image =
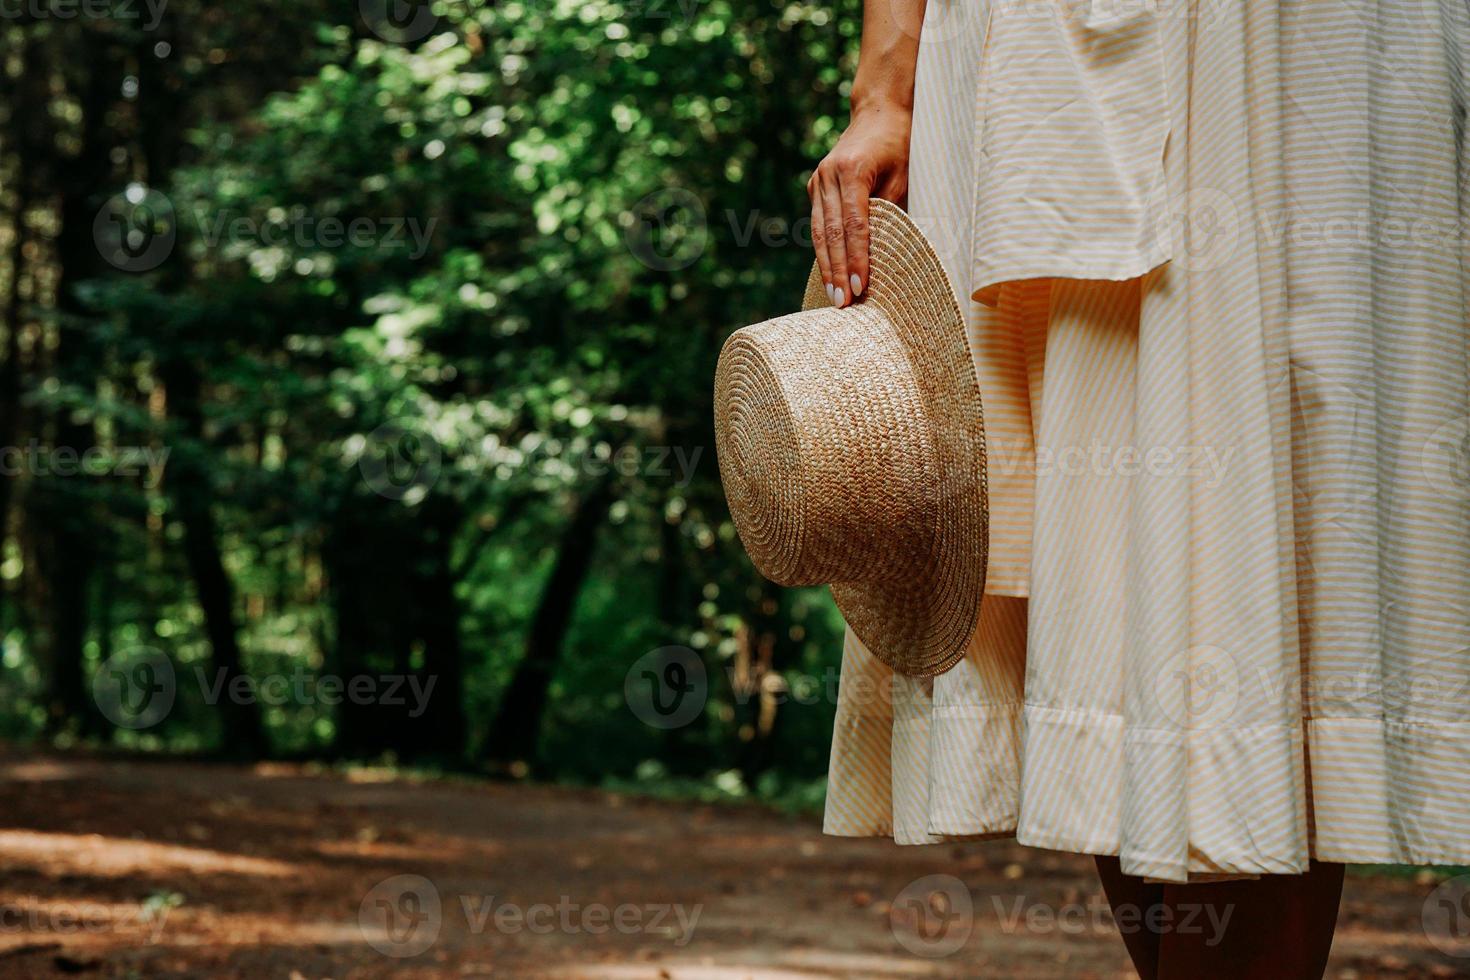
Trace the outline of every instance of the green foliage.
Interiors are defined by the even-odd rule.
[[[167,446],[171,485],[105,484],[96,519],[108,530],[109,552],[92,581],[112,583],[88,622],[88,669],[118,649],[163,648],[184,677],[215,656],[193,566],[180,557],[188,522],[176,473],[198,473],[230,584],[245,667],[254,674],[453,669],[462,676],[466,750],[479,759],[528,644],[573,509],[606,479],[613,495],[563,637],[539,737],[542,771],[575,779],[706,780],[722,794],[754,793],[808,807],[826,760],[841,625],[823,592],[779,594],[759,583],[735,540],[718,483],[709,394],[719,344],[732,328],[794,307],[809,265],[803,185],[812,163],[836,135],[855,52],[859,5],[563,2],[448,5],[434,31],[405,45],[386,41],[335,13],[296,8],[293,34],[263,26],[277,47],[192,4],[173,14],[174,59],[142,80],[135,113],[109,116],[112,140],[135,165],[109,174],[104,191],[145,184],[171,202],[179,241],[162,266],[139,274],[100,269],[74,286],[105,370],[94,384],[51,385],[55,365],[32,376],[27,403],[39,416],[74,410],[107,444]],[[711,677],[708,708],[676,739],[644,725],[622,704],[623,677],[639,655],[672,642],[696,649]],[[346,738],[351,719],[319,703],[291,703],[263,711],[272,746],[279,753],[415,753],[404,731]],[[7,726],[32,727],[46,677],[45,626],[6,614]],[[178,708],[156,729],[108,736],[139,747],[194,748],[227,743],[231,735],[192,685],[181,685]],[[823,693],[780,705],[774,728],[757,721],[759,697],[733,680],[753,630],[773,639],[776,686]],[[168,371],[198,373],[199,416],[178,410]],[[250,77],[213,69],[237,56],[270,69]],[[84,70],[57,73],[65,92],[86,87]]]

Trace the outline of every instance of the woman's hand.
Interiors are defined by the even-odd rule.
[[[812,208],[811,219],[812,236],[818,265],[832,305],[842,307],[855,300],[867,286],[869,267],[868,199],[874,196],[900,204],[907,191],[911,110],[905,105],[855,106],[851,123],[831,152],[820,162],[807,186]]]

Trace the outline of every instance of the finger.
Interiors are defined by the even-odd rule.
[[[840,187],[834,175],[834,179],[824,180],[820,186],[822,201],[824,236],[826,240],[832,275],[833,305],[840,308],[847,305],[851,298],[851,289],[848,279],[849,274],[843,228],[843,206]]]
[[[869,193],[864,183],[854,179],[845,179],[842,184],[844,244],[848,274],[845,280],[849,298],[854,301],[861,295],[867,284],[869,269]]]
[[[814,176],[809,186],[812,209],[811,220],[811,231],[814,250],[818,267],[830,302],[833,298],[832,276],[830,258],[828,254],[819,176]]]

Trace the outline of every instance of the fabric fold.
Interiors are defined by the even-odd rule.
[[[973,265],[970,283],[975,299],[994,306],[1002,282],[1047,277],[1123,280],[1142,275],[1171,258],[1173,243],[1167,220],[1164,157],[1171,128],[1158,5],[1101,0],[1058,0],[1047,3],[990,2],[975,101],[975,153],[978,164],[972,203]]]
[[[1470,165],[1465,130],[1470,10],[1457,0],[1386,0],[1359,10],[1301,0],[1219,5],[1137,4],[1122,0],[929,0],[915,92],[909,211],[972,300],[964,306],[986,415],[992,538],[981,628],[958,668],[925,683],[893,676],[847,636],[829,786],[827,830],[921,843],[1009,834],[1030,845],[1120,857],[1123,873],[1174,882],[1304,871],[1309,860],[1470,865],[1470,836],[1452,817],[1470,807],[1470,512]],[[848,687],[884,692],[863,702]]]

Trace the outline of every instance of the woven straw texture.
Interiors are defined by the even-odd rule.
[[[715,423],[722,479],[737,532],[759,571],[780,585],[801,586],[828,583],[843,617],[874,654],[895,670],[914,677],[940,674],[960,660],[978,621],[987,560],[988,525],[984,435],[980,394],[956,297],[936,253],[901,209],[876,198],[871,203],[870,279],[863,297],[847,309],[831,308],[815,268],[808,283],[803,311],[738,330],[724,344],[715,378]]]

